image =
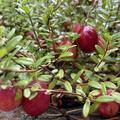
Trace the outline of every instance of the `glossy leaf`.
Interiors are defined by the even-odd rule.
[[[72,87],[69,81],[65,81],[64,84],[66,90],[70,92],[72,92]]]
[[[97,102],[110,102],[115,100],[116,99],[111,96],[105,95],[103,96],[101,96],[96,99]]]
[[[92,87],[99,89],[101,88],[101,86],[99,82],[95,81],[90,81],[88,84]]]
[[[6,48],[8,52],[12,50],[17,46],[15,45],[18,45],[20,41],[21,41],[23,37],[20,35],[18,36],[17,36],[8,41],[6,45]]]
[[[83,107],[83,116],[86,117],[87,117],[90,111],[90,101],[91,100],[87,99]]]
[[[120,93],[118,92],[113,92],[112,95],[113,99],[114,98],[116,102],[120,103]]]
[[[57,78],[61,78],[60,79],[64,77],[64,70],[62,69],[60,69],[55,77]]]
[[[32,58],[22,57],[15,60],[15,61],[20,64],[23,65],[31,65],[35,62],[34,61]]]
[[[64,58],[72,56],[74,54],[71,52],[64,52],[58,57],[60,58]]]
[[[116,89],[117,87],[114,83],[107,81],[103,83],[107,86],[105,87]]]
[[[24,90],[24,97],[29,98],[31,94],[30,90],[31,89],[27,88],[25,89]]]
[[[7,53],[7,49],[4,47],[0,47],[0,58],[4,57]]]
[[[16,29],[14,28],[8,33],[7,38],[10,39],[11,39],[15,33]]]
[[[97,111],[98,107],[99,107],[99,103],[98,102],[94,102],[90,107],[90,114],[91,114],[96,111]]]

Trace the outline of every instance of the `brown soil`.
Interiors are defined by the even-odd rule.
[[[8,113],[0,111],[0,120],[106,120],[102,118],[97,114],[96,113],[91,116],[87,118],[82,118],[81,110],[79,111],[77,111],[71,112],[70,108],[69,110],[60,110],[63,114],[61,114],[58,110],[54,110],[51,108],[47,111],[41,115],[40,115],[36,117],[31,117],[27,115],[23,112],[21,108],[16,108],[18,109],[13,110],[15,111],[7,112]],[[120,113],[118,116],[110,119],[105,119],[108,120],[120,120]],[[66,111],[70,111],[68,115],[66,115],[64,114]],[[74,110],[76,110],[75,108]]]

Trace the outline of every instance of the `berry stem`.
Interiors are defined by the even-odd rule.
[[[31,24],[35,37],[35,39],[38,43],[38,44],[41,49],[41,45],[39,39],[38,41],[38,37],[36,33],[32,19],[30,15],[30,14],[31,13],[27,14]]]

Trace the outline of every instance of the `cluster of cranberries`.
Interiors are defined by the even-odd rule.
[[[95,45],[99,45],[100,47],[104,48],[104,43],[105,43],[104,39],[100,36],[98,34],[94,28],[90,26],[82,26],[81,24],[77,23],[78,24],[74,24],[72,27],[72,30],[71,31],[78,34],[79,36],[73,43],[67,35],[62,35],[58,37],[62,38],[61,41],[56,42],[53,44],[53,48],[55,52],[59,46],[65,45],[74,46],[67,51],[72,53],[72,55],[70,57],[74,59],[76,59],[78,55],[78,48],[80,48],[80,50],[86,53],[90,53],[95,51]]]
[[[4,89],[2,88],[0,88],[0,110],[7,112],[13,110],[21,105],[23,109],[23,111],[27,113],[28,115],[33,116],[37,116],[43,113],[48,109],[50,102],[50,95],[45,93],[45,91],[37,91],[37,95],[34,98],[30,99],[23,96],[23,90],[19,88],[12,87],[8,87]],[[119,104],[113,101],[114,102],[108,102],[100,103],[98,110],[98,111],[103,117],[108,118],[112,117],[116,115],[118,115],[117,114],[119,110]],[[33,80],[28,86],[28,88],[30,88],[35,84],[37,83],[38,84],[42,87],[40,88],[46,89],[48,88],[47,84],[43,82],[37,80]],[[107,95],[111,95],[112,91],[110,90],[108,90],[107,93]],[[67,97],[67,102],[70,102],[71,104],[71,98]],[[99,93],[98,97],[102,95],[100,91],[100,95]],[[66,99],[63,100],[65,100],[64,102],[66,102]],[[65,103],[68,104],[70,103]],[[62,102],[64,101],[60,101]],[[73,102],[73,99],[72,100]]]
[[[49,106],[50,102],[50,95],[47,94],[46,95],[44,91],[38,91],[36,96],[32,99],[27,98],[23,96],[23,91],[22,89],[8,86],[8,87],[4,89],[2,88],[0,88],[0,110],[7,112],[13,110],[21,105],[23,109],[23,111],[25,111],[28,115],[32,116],[36,116],[41,114],[47,110]],[[28,86],[28,88],[31,88],[35,83],[39,84],[41,88],[46,89],[47,89],[47,85],[46,83],[35,80],[36,81],[32,81]]]
[[[95,51],[95,45],[98,45],[102,47],[104,46],[104,42],[105,42],[103,38],[97,34],[96,30],[93,27],[89,26],[82,26],[81,24],[77,23],[78,24],[74,24],[71,31],[78,34],[80,36],[74,41],[76,42],[72,42],[70,38],[68,37],[70,36],[64,35],[60,35],[59,37],[61,40],[57,42],[53,43],[53,48],[55,52],[59,52],[58,49],[59,47],[65,45],[72,46],[74,47],[72,47],[67,51],[70,52],[72,53],[71,58],[76,59],[78,55],[78,48],[80,48],[83,52],[87,53],[91,53],[91,52]],[[30,31],[26,31],[28,32],[25,32],[25,36],[26,36],[30,37],[34,39],[34,33]]]
[[[89,26],[82,26],[79,24],[75,24],[72,29],[72,31],[79,34],[80,35],[78,39],[77,38],[76,42],[82,51],[88,53],[93,52],[95,49],[95,45],[99,44],[99,38],[97,33],[93,27]]]
[[[50,102],[50,95],[46,94],[46,92],[44,91],[37,91],[37,95],[33,98],[31,99],[24,97],[23,92],[23,90],[19,88],[8,86],[10,87],[8,87],[4,89],[1,86],[0,89],[0,110],[5,111],[10,111],[16,108],[21,105],[23,109],[28,115],[32,116],[36,116],[41,114],[47,110],[49,106]],[[59,47],[65,45],[72,46],[67,51],[72,53],[72,55],[70,57],[73,59],[77,58],[78,54],[78,46],[83,52],[88,53],[90,53],[94,51],[95,51],[95,45],[99,45],[102,47],[104,44],[104,40],[99,36],[94,28],[90,26],[83,26],[78,23],[72,26],[72,32],[79,34],[79,37],[74,41],[76,42],[72,42],[68,36],[64,35],[60,36],[61,39],[62,37],[61,41],[56,42],[53,44],[53,48],[55,52],[59,52],[58,46]],[[118,103],[114,102],[108,102],[104,103],[100,103],[98,110],[101,115],[108,118],[111,117],[115,116],[118,112],[119,111],[119,107]],[[31,89],[33,85],[37,83],[38,84],[42,87],[40,88],[46,89],[48,88],[46,83],[35,80],[28,85],[29,90],[30,89]],[[34,33],[32,32],[26,32],[25,35],[29,37],[34,38]],[[109,93],[110,92],[106,93],[109,94]]]

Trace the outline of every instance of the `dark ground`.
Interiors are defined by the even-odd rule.
[[[77,111],[71,113],[69,112],[68,116],[66,116],[64,117],[58,110],[54,110],[50,108],[50,109],[41,115],[36,117],[31,117],[25,114],[21,109],[22,108],[19,108],[15,110],[8,113],[4,112],[0,112],[0,120],[120,120],[120,113],[118,117],[116,117],[109,119],[105,119],[101,118],[98,114],[95,113],[95,114],[85,119],[86,118],[79,117],[82,116],[81,111],[77,112]],[[63,112],[64,114],[66,110],[62,110]],[[66,111],[70,111],[72,110],[68,110]]]

